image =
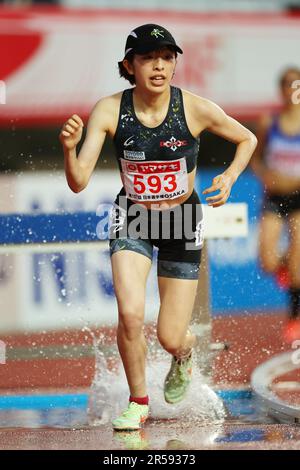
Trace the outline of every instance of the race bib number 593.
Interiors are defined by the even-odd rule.
[[[123,175],[123,179],[127,196],[132,199],[141,200],[151,200],[168,198],[169,199],[175,198],[188,192],[188,180],[185,157],[179,160],[170,161],[140,162],[129,162],[123,159],[121,161]]]

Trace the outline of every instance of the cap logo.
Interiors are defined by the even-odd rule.
[[[152,35],[150,36],[155,36],[156,40],[157,39],[160,37],[164,38],[164,34],[161,34],[165,31],[161,30],[160,30],[156,28],[154,28],[150,34]]]

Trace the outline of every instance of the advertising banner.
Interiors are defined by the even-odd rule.
[[[240,118],[251,118],[278,105],[277,76],[285,66],[298,64],[300,36],[300,17],[281,14],[209,14],[176,12],[115,10],[92,10],[42,9],[28,8],[19,10],[0,9],[0,63],[1,99],[0,125],[10,126],[15,123],[22,125],[60,124],[69,114],[78,113],[85,119],[98,99],[129,87],[129,83],[119,77],[117,62],[123,59],[126,38],[131,30],[144,23],[159,23],[170,29],[185,53],[179,56],[173,84],[217,102],[230,114]]]

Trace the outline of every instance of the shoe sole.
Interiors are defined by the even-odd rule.
[[[176,404],[180,402],[186,397],[191,381],[191,379],[188,385],[186,390],[182,396],[174,401],[169,401],[171,400],[167,399],[165,395],[164,396],[165,401],[169,404]]]
[[[113,427],[113,430],[117,432],[123,432],[121,431],[130,432],[137,431],[142,429],[141,427],[137,428],[138,427],[130,428],[127,427],[123,428],[119,428]]]
[[[184,399],[186,395],[183,396],[178,399],[172,401],[167,399],[165,396],[165,399],[166,403],[171,404],[176,404],[180,402]]]
[[[178,398],[174,400],[173,401],[169,399],[165,396],[164,395],[165,401],[169,404],[176,404],[180,402],[186,397],[188,389],[187,391],[186,389],[186,391],[183,395]]]
[[[140,426],[138,427],[134,426],[136,427],[114,427],[113,425],[113,430],[118,431],[133,431],[140,430],[144,427],[142,425],[145,423],[148,418],[149,417],[146,417],[141,419]]]

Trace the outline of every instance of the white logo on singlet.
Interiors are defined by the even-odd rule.
[[[176,151],[177,149],[178,148],[188,145],[188,144],[187,140],[181,140],[177,139],[173,136],[169,139],[171,140],[164,141],[160,141],[160,147],[165,147],[169,148],[173,151]]]
[[[124,143],[124,147],[128,147],[128,146],[133,144],[134,142],[133,137],[134,137],[133,135],[129,137],[129,139],[128,137]]]

